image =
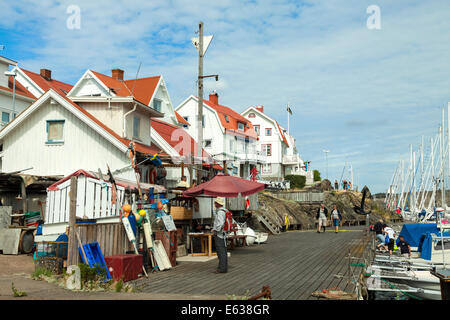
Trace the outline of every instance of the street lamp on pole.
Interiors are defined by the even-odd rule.
[[[323,150],[324,154],[325,152],[326,162],[326,177],[328,180],[328,153],[331,151],[329,150]]]

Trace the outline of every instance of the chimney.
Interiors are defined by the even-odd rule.
[[[218,93],[217,95],[216,91],[213,91],[209,96],[209,101],[214,104],[218,105],[219,104],[218,101]]]
[[[264,113],[262,104],[261,106],[256,106],[256,109],[261,112]]]
[[[47,69],[40,69],[40,73],[41,77],[42,77],[47,80],[51,80],[51,70]]]
[[[123,81],[123,79],[124,71],[121,69],[112,69],[112,78],[116,79],[117,80]]]

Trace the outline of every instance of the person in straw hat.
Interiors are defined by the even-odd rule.
[[[226,273],[228,267],[227,260],[226,237],[226,232],[224,231],[225,217],[226,213],[225,204],[225,199],[222,197],[216,197],[214,204],[216,209],[214,221],[213,230],[215,245],[216,250],[219,261],[218,267],[215,273]]]

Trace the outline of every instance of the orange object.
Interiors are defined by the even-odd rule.
[[[163,205],[161,201],[158,201],[157,205],[157,209],[160,210],[164,209],[163,208]]]
[[[131,210],[131,205],[129,204],[124,204],[122,207],[123,210],[127,213],[129,213]]]

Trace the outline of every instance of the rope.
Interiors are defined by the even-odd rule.
[[[405,292],[388,281],[384,279],[380,278],[380,279],[388,284],[391,288],[392,289],[394,289],[399,290],[402,294],[418,300],[423,300],[422,298],[415,296],[406,292]]]

